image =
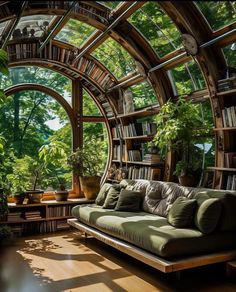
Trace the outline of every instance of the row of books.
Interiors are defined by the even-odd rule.
[[[142,161],[141,153],[140,150],[128,150],[128,157],[129,161]]]
[[[71,214],[71,207],[73,207],[69,205],[65,205],[65,206],[56,207],[52,206],[49,206],[48,209],[48,215],[50,218],[53,217],[70,216]]]
[[[231,89],[236,88],[236,77],[234,76],[232,77],[220,80],[218,80],[218,90],[221,91],[226,91]]]
[[[236,127],[236,106],[230,106],[232,107],[227,107],[223,109],[222,110],[223,123],[224,127]]]
[[[102,106],[106,113],[107,117],[112,117],[113,115],[113,113],[110,103],[106,101],[107,102],[102,103]]]
[[[125,152],[125,148],[121,145],[114,145],[113,150],[113,160],[119,160],[119,161],[124,158]]]
[[[229,174],[227,178],[226,190],[236,190],[236,174]]]
[[[135,166],[130,166],[128,170],[128,179],[139,179],[156,180],[161,180],[161,169],[148,167],[139,167],[139,168]]]
[[[41,212],[39,211],[27,211],[25,212],[24,213],[24,218],[27,220],[31,220],[36,219],[34,220],[38,219],[42,219]]]
[[[17,221],[21,219],[22,219],[22,212],[11,212],[9,213],[8,214],[8,221],[12,222],[13,221]]]
[[[131,123],[128,125],[124,126],[124,136],[127,137],[131,137],[147,135],[147,136],[151,135],[155,135],[157,130],[157,127],[155,123],[144,122],[142,123]]]
[[[111,129],[113,139],[114,138],[118,138],[122,137],[121,125],[118,125],[116,126],[112,128]]]
[[[226,168],[236,168],[236,152],[225,152],[224,155],[224,164]]]

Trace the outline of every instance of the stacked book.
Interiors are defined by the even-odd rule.
[[[223,123],[224,127],[236,127],[236,106],[232,106],[227,108],[222,109],[222,111]]]
[[[13,213],[8,213],[8,221],[17,221],[23,218],[21,218],[22,213],[20,212],[15,212]]]
[[[39,211],[26,211],[24,214],[24,218],[27,220],[40,219],[42,219],[41,212]]]
[[[128,153],[128,157],[129,161],[142,161],[141,156],[140,150],[129,150]]]
[[[143,159],[143,163],[144,162],[151,164],[156,164],[161,162],[161,158],[159,154],[145,154]]]
[[[226,91],[232,89],[236,87],[236,77],[234,76],[235,77],[225,78],[227,79],[218,80],[218,90],[221,91]]]
[[[229,174],[227,180],[226,190],[236,190],[236,175],[234,174]]]

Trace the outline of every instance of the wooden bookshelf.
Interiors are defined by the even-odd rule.
[[[9,211],[8,216],[8,220],[0,222],[0,224],[9,225],[13,232],[19,235],[24,235],[34,233],[41,233],[54,232],[61,229],[62,224],[65,223],[63,226],[66,228],[66,221],[67,219],[72,218],[71,213],[71,209],[76,205],[93,203],[95,200],[88,200],[84,198],[78,199],[70,199],[67,201],[58,202],[54,200],[48,201],[43,201],[39,204],[24,204],[20,205],[13,203],[9,203],[8,206]],[[30,218],[35,215],[38,218]]]

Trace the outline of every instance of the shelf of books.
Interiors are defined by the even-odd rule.
[[[67,219],[72,217],[71,214],[71,209],[75,206],[79,204],[89,203],[93,202],[92,200],[80,199],[71,199],[65,202],[49,201],[44,201],[39,204],[29,204],[17,205],[13,203],[8,204],[9,213],[8,211],[7,221],[0,222],[0,224],[5,224],[9,225],[13,233],[17,236],[32,234],[42,233],[53,232],[64,229],[69,228],[69,226],[66,222]]]
[[[232,190],[236,190],[236,136],[234,133],[236,130],[236,76],[231,76],[231,77],[224,79],[218,81],[218,92],[212,99],[215,106],[215,132],[217,144],[217,158],[216,167],[211,168],[215,172],[214,176],[214,180],[213,184],[214,188]]]

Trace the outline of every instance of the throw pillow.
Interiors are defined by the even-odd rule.
[[[117,203],[121,189],[125,187],[124,186],[119,184],[113,184],[108,191],[105,201],[102,208],[107,209],[114,209]]]
[[[167,217],[168,222],[173,226],[179,228],[187,227],[191,226],[191,225],[193,221],[195,208],[197,207],[197,201],[194,199],[190,199],[183,197],[178,197],[174,202],[170,209],[170,210]]]
[[[221,213],[221,204],[218,198],[210,198],[201,202],[195,215],[195,224],[200,231],[205,234],[208,234],[214,231],[218,223]]]
[[[141,192],[131,190],[123,189],[122,189],[119,196],[115,209],[115,210],[120,211],[130,211],[132,212],[139,211],[141,206],[142,194]]]
[[[219,229],[219,230],[224,231],[231,231],[236,230],[236,194],[226,193],[224,197],[220,199],[220,201],[222,205],[222,212],[220,220]]]
[[[101,188],[99,192],[95,201],[95,204],[102,206],[104,204],[107,194],[109,190],[112,185],[113,184],[107,183],[105,183]]]

